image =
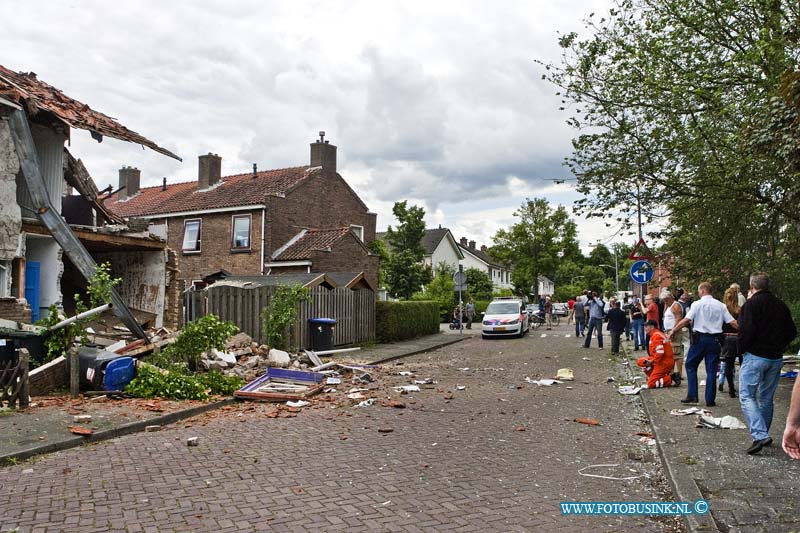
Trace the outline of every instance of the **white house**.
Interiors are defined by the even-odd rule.
[[[513,288],[511,280],[511,269],[500,264],[488,254],[488,248],[484,245],[477,249],[475,241],[468,241],[466,237],[462,237],[459,242],[458,246],[462,253],[464,258],[461,263],[465,270],[471,268],[475,268],[488,274],[496,290]]]
[[[545,276],[539,275],[538,278],[538,290],[537,295],[542,296],[553,295],[555,289],[554,282]]]
[[[426,229],[422,242],[424,253],[423,259],[424,263],[434,269],[435,275],[435,267],[442,262],[451,265],[457,272],[459,263],[465,258],[450,229],[440,227],[436,229]]]

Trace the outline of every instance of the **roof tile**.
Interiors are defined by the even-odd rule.
[[[252,173],[222,177],[218,185],[202,191],[197,190],[198,181],[168,184],[166,190],[162,190],[162,186],[142,188],[135,196],[122,201],[118,201],[118,194],[112,195],[105,200],[105,206],[122,217],[141,216],[149,216],[182,212],[260,204],[264,202],[265,197],[272,194],[279,195],[285,194],[318,171],[321,167],[294,167],[257,172],[255,179]]]
[[[305,231],[307,232],[282,252],[273,260],[278,261],[300,260],[310,259],[313,251],[327,251],[337,242],[351,231],[349,227],[342,228],[322,229],[312,229]]]
[[[18,73],[0,65],[0,95],[23,106],[29,114],[33,115],[39,110],[48,111],[73,128],[89,130],[110,137],[140,144],[162,154],[181,160],[178,156],[137,133],[129,129],[110,117],[92,109],[87,105],[67,96],[58,89],[38,79],[35,73]]]

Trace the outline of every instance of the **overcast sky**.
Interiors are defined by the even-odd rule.
[[[83,160],[100,187],[117,183],[117,169],[124,164],[141,168],[143,186],[197,179],[197,156],[212,151],[223,157],[223,175],[248,172],[256,162],[260,170],[308,164],[310,144],[321,129],[338,149],[338,170],[377,215],[379,231],[392,223],[392,202],[405,199],[426,208],[428,227],[445,226],[482,244],[490,244],[493,233],[514,222],[513,211],[528,197],[546,197],[553,204],[571,205],[578,196],[568,184],[556,185],[550,179],[571,177],[561,160],[569,153],[572,134],[553,87],[541,79],[542,69],[533,59],[558,59],[557,33],[582,30],[581,20],[591,12],[604,13],[610,1],[592,0],[339,2],[217,1],[124,2],[90,1],[57,2],[0,0],[0,64],[17,71],[35,71],[41,79],[182,156],[183,164],[130,143],[105,138],[99,145],[83,130],[73,130],[70,151]],[[604,225],[577,219],[582,247],[614,238]]]

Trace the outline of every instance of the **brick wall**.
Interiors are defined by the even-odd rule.
[[[62,356],[42,366],[30,371],[29,375],[30,391],[30,396],[38,396],[45,395],[60,387],[65,387],[69,385],[69,378],[67,360]]]
[[[168,218],[168,247],[176,251],[178,258],[179,280],[190,281],[224,269],[236,275],[259,275],[261,262],[261,210],[235,212],[215,213],[198,216]],[[232,216],[251,214],[251,247],[249,251],[231,251]],[[182,253],[184,230],[184,221],[202,217],[201,238],[201,253]]]
[[[183,287],[179,276],[180,272],[178,265],[178,254],[172,249],[166,249],[167,257],[166,272],[167,270],[165,293],[164,318],[164,326],[173,330],[177,329],[181,321],[181,316],[182,302],[181,298]]]
[[[342,227],[350,225],[359,225],[364,227],[364,240],[368,243],[375,239],[376,215],[367,211],[340,175],[331,171],[321,171],[297,187],[284,198],[272,197],[267,198],[267,220],[266,243],[267,257],[293,237],[303,228],[323,228]]]
[[[13,321],[27,323],[31,323],[31,310],[27,303],[24,303],[12,297],[13,298],[0,298],[0,318]]]
[[[261,266],[261,209],[247,212],[212,213],[207,215],[168,218],[168,247],[177,251],[182,288],[192,281],[223,269],[235,275],[259,275]],[[353,225],[363,226],[365,242],[375,239],[376,215],[367,211],[339,174],[331,171],[321,171],[284,197],[267,197],[266,202],[267,207],[265,245],[267,263],[272,252],[282,246],[304,228],[326,228]],[[232,215],[251,213],[251,249],[247,252],[231,251]],[[202,217],[201,244],[201,253],[182,253],[184,220]],[[362,271],[363,251],[359,248],[350,262],[344,255],[336,259],[336,271]],[[315,265],[314,271],[323,271]],[[368,260],[366,267],[373,268]]]
[[[378,288],[378,278],[377,274],[379,258],[373,255],[369,255],[357,241],[355,236],[347,236],[336,243],[330,252],[319,251],[312,254],[312,272],[364,272],[366,278],[373,287]]]

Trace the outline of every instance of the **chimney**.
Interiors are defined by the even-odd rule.
[[[468,242],[466,237],[462,237],[459,242],[462,247],[468,247]]]
[[[166,191],[167,189],[167,179],[165,175],[163,178],[162,185],[161,191]]]
[[[319,134],[321,138],[310,145],[311,150],[310,165],[312,167],[321,167],[326,170],[336,171],[336,157],[337,147],[324,140],[325,132],[320,130]]]
[[[133,196],[138,193],[140,182],[140,171],[138,168],[127,166],[123,166],[119,171],[119,187],[118,200],[124,200]]]
[[[488,250],[486,245],[482,245],[480,249],[481,251],[485,253]]]
[[[470,240],[472,241],[469,241],[469,249],[475,250],[474,249],[476,248],[476,242],[474,240]]]
[[[209,153],[208,154],[199,156],[198,177],[198,190],[205,190],[215,185],[220,181],[221,175],[221,157],[216,154]]]

